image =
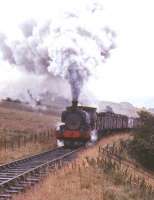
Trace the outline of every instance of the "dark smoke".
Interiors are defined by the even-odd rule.
[[[82,88],[85,80],[85,78],[89,76],[89,73],[87,69],[85,68],[79,69],[77,63],[76,64],[75,62],[71,64],[68,69],[68,73],[66,78],[68,79],[71,86],[72,96],[73,100],[76,100],[77,102],[78,99]]]

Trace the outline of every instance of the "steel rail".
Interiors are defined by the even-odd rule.
[[[32,159],[36,157],[41,156],[44,154],[49,153],[47,152],[52,152],[58,149],[64,149],[62,147],[58,147],[56,148],[51,150],[40,152],[42,153],[31,155],[33,156],[28,156],[24,158],[18,159],[11,162],[9,162],[5,164],[0,165],[0,173],[1,171],[1,170],[7,167],[11,167],[10,166],[18,163],[27,161],[28,160]]]

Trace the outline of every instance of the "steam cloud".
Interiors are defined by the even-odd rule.
[[[27,21],[20,26],[22,32],[23,38],[17,41],[9,41],[6,35],[0,34],[0,47],[3,59],[7,61],[12,65],[18,67],[20,70],[32,73],[38,75],[56,76],[61,77],[67,80],[71,86],[72,98],[76,100],[78,99],[84,84],[90,76],[94,74],[97,67],[102,67],[103,63],[109,56],[111,51],[114,47],[114,41],[115,35],[113,31],[104,25],[101,20],[103,17],[103,13],[102,6],[95,1],[90,3],[90,7],[85,7],[85,9],[81,11],[76,10],[69,12],[64,12],[61,17],[52,19],[51,22],[47,22],[42,25],[33,20]]]

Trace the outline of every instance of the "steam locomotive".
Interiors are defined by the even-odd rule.
[[[76,101],[72,101],[72,106],[66,108],[66,110],[62,112],[61,119],[62,124],[56,128],[56,135],[57,143],[63,145],[67,147],[84,145],[88,142],[96,142],[106,131],[113,130],[121,130],[125,129],[136,128],[138,125],[138,119],[136,118],[128,118],[128,117],[124,115],[116,114],[111,110],[104,112],[97,113],[96,108],[85,106],[78,106],[78,102]]]

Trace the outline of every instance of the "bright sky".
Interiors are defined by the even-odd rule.
[[[116,40],[117,47],[113,52],[111,56],[107,61],[100,72],[100,74],[97,80],[92,80],[89,86],[90,90],[99,98],[103,100],[120,102],[121,101],[127,101],[138,106],[143,106],[154,107],[154,96],[153,92],[154,80],[153,75],[154,77],[154,27],[152,23],[154,16],[153,8],[154,4],[153,0],[102,0],[104,3],[104,19],[107,25],[117,32],[117,42]],[[39,20],[50,19],[51,14],[59,9],[59,12],[65,7],[73,4],[73,0],[66,0],[61,1],[57,0],[16,0],[0,0],[0,32],[5,32],[9,38],[16,38],[20,37],[20,33],[17,27],[22,21],[30,18],[34,18]],[[6,68],[0,66],[0,80],[5,80],[16,79],[20,77],[20,73],[14,69],[13,73],[8,65]],[[74,0],[80,4],[81,0]],[[56,5],[55,2],[59,2]],[[69,5],[68,2],[72,2]]]

